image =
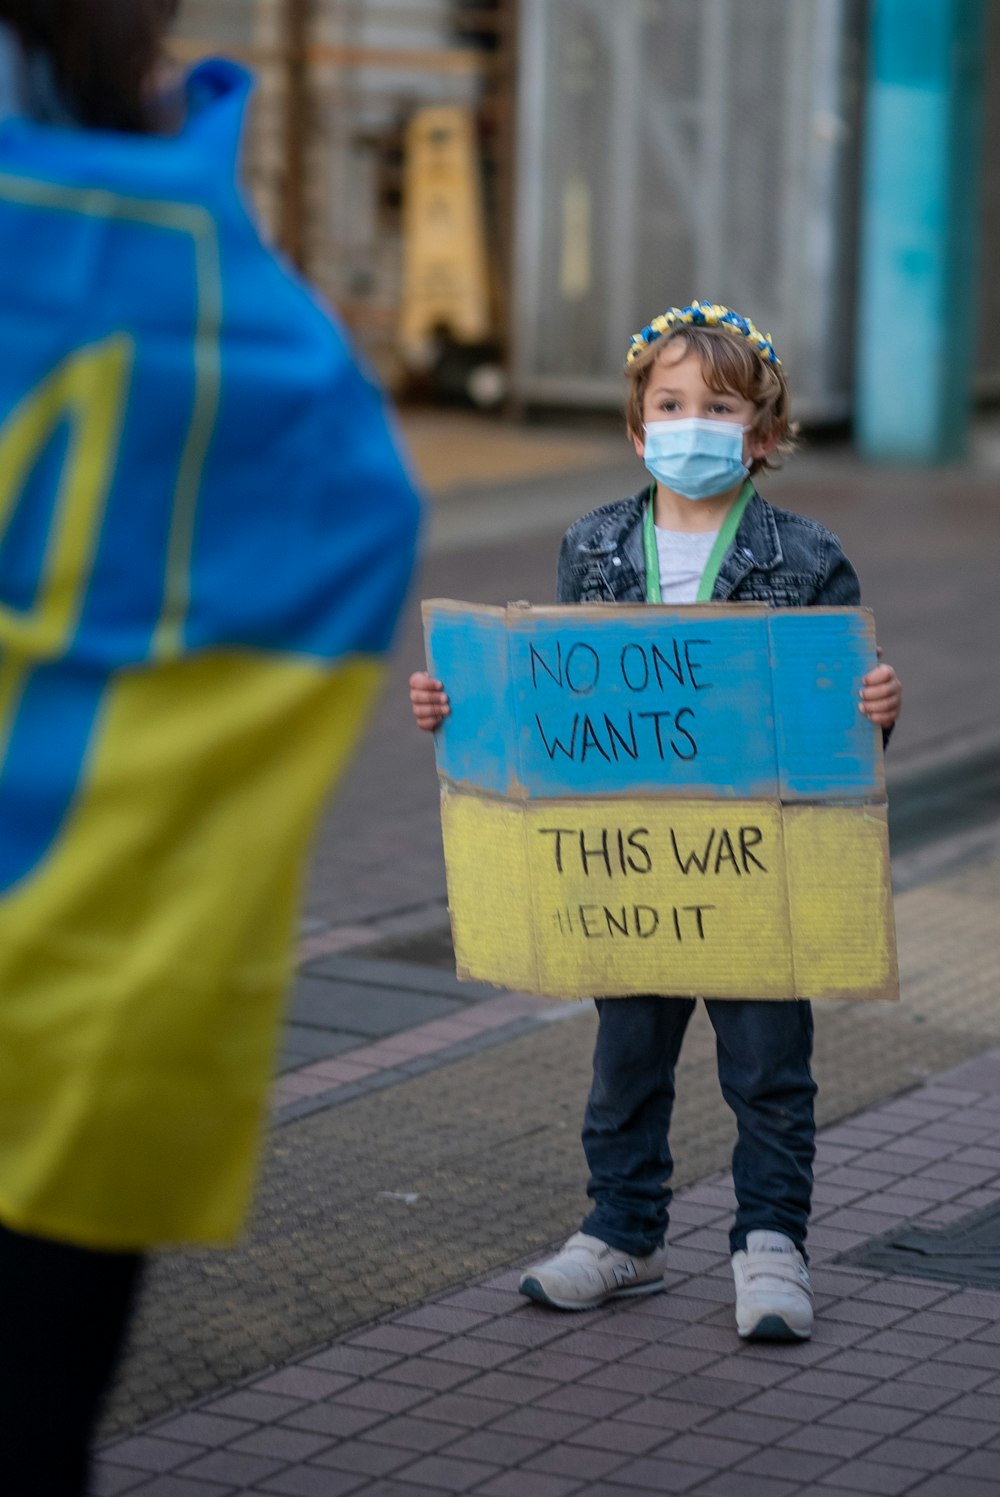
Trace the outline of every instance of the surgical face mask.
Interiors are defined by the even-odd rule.
[[[743,461],[743,435],[746,428],[734,422],[686,418],[649,423],[646,427],[643,458],[646,467],[653,477],[671,491],[691,500],[698,500],[712,497],[732,489],[748,476],[749,470]]]

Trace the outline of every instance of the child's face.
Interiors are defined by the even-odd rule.
[[[697,353],[681,344],[667,345],[656,360],[644,394],[643,419],[645,424],[690,418],[733,423],[749,429],[756,413],[754,402],[734,392],[717,392],[706,383]],[[748,465],[752,460],[766,456],[776,442],[744,429],[743,438],[743,462]],[[641,435],[633,435],[633,443],[639,458],[643,457],[645,445]]]

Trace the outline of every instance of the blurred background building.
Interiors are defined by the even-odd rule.
[[[947,85],[942,117],[950,155],[941,170],[969,187],[962,216],[946,206],[937,229],[947,267],[935,290],[938,322],[947,322],[947,298],[962,293],[975,312],[968,355],[979,397],[1000,398],[1000,4],[979,0],[677,0],[185,0],[175,46],[184,59],[219,50],[250,63],[260,80],[248,163],[260,213],[290,253],[330,297],[385,380],[399,392],[511,407],[619,407],[625,338],[665,305],[699,296],[736,305],[770,331],[794,375],[798,411],[816,423],[849,419],[860,358],[873,367],[857,309],[864,304],[864,220],[881,188],[864,152],[872,118],[874,26],[880,6],[889,55],[920,74],[921,10],[965,38],[978,79],[969,98],[969,75]],[[949,133],[956,108],[966,110],[964,145]],[[901,163],[901,182],[921,175],[920,158]],[[971,241],[950,261],[955,236]]]

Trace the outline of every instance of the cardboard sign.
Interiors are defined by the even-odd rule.
[[[881,735],[857,710],[861,677],[876,663],[873,616],[860,608],[781,610],[752,605],[490,608],[437,600],[423,604],[429,669],[446,684],[453,710],[436,735],[449,898],[459,975],[552,997],[621,996],[637,993],[745,999],[898,997]]]

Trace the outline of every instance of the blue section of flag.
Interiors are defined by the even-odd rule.
[[[103,694],[116,673],[203,651],[237,649],[303,657],[330,664],[387,649],[413,559],[419,504],[393,438],[381,396],[360,366],[342,330],[302,283],[263,246],[234,179],[250,79],[230,63],[209,63],[191,75],[191,114],[180,136],[162,139],[38,126],[16,119],[0,125],[0,263],[11,269],[0,285],[6,354],[0,365],[0,761],[0,890],[25,877],[49,851],[79,786]],[[78,390],[71,371],[104,350],[128,364],[119,391]]]

